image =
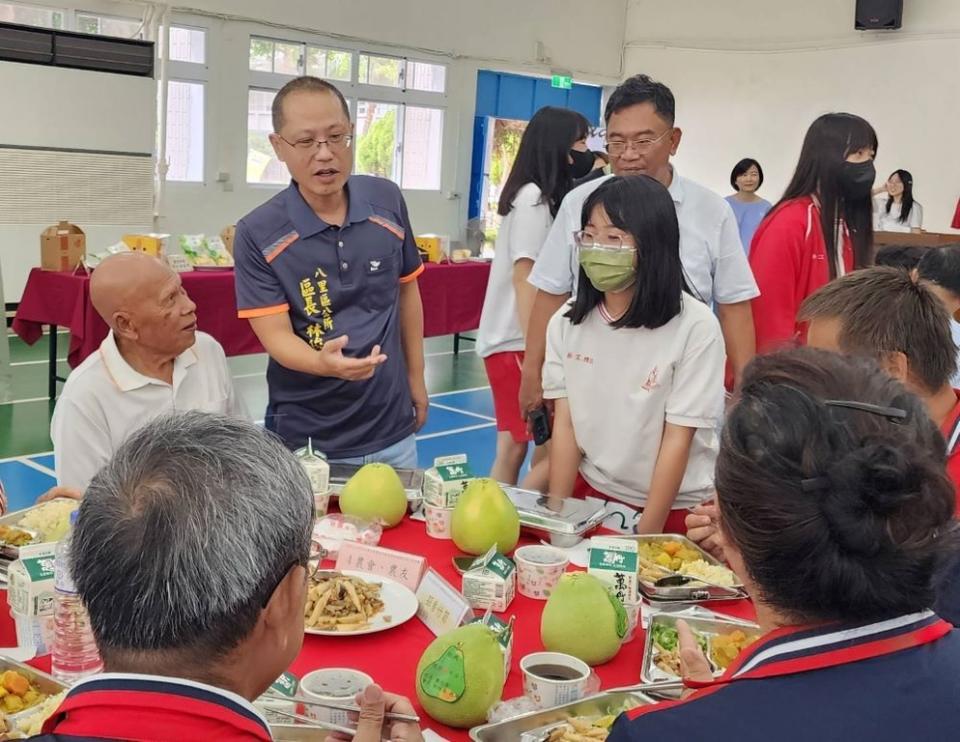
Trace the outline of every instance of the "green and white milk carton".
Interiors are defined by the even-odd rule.
[[[18,646],[25,648],[34,647],[37,656],[49,653],[52,648],[55,595],[54,591],[55,579],[54,567],[56,542],[19,547],[19,559],[10,564],[8,572],[8,599],[16,627]]]
[[[639,545],[635,539],[599,536],[590,538],[588,573],[594,576],[608,586],[613,594],[624,604],[638,602],[638,579]]]
[[[489,627],[497,637],[497,640],[504,654],[505,669],[505,673],[509,675],[511,665],[514,633],[515,616],[511,616],[508,622],[497,617],[488,609],[483,616],[477,616],[467,622],[468,624],[473,623],[480,623]]]
[[[512,560],[497,552],[495,544],[484,556],[475,560],[463,577],[462,586],[462,593],[473,608],[501,612],[506,611],[515,596],[516,590],[516,568]]]
[[[423,492],[425,503],[437,508],[453,508],[469,483],[475,479],[469,464],[467,454],[460,454],[452,456],[440,457],[435,459],[433,468],[429,469],[424,473]]]
[[[286,671],[270,687],[270,692],[266,693],[258,698],[254,704],[262,711],[269,722],[283,724],[291,724],[291,718],[277,711],[292,714],[297,712],[297,702],[292,699],[298,694],[299,682],[296,676]]]

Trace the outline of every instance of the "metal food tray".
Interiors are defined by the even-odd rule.
[[[409,469],[397,468],[395,470],[402,483],[408,499],[412,503],[419,503],[422,499],[422,492],[424,476],[424,469]],[[338,463],[330,463],[329,477],[330,495],[335,496],[339,495],[348,480],[363,467],[357,465]]]
[[[68,689],[68,686],[49,675],[30,666],[0,654],[0,673],[10,670],[15,671],[23,675],[41,691],[49,696],[54,696]],[[42,702],[24,710],[6,715],[9,720],[15,721],[28,717],[37,711]]]
[[[601,499],[589,497],[584,499],[572,498],[563,499],[560,512],[547,507],[547,498],[539,492],[521,489],[505,485],[501,485],[517,509],[521,525],[529,529],[548,534],[552,545],[565,548],[573,546],[580,542],[587,533],[600,525],[605,517],[605,502]]]
[[[550,732],[560,724],[572,717],[600,717],[619,712],[625,707],[635,707],[655,703],[650,697],[638,692],[609,692],[595,695],[572,703],[519,716],[499,722],[476,727],[470,730],[470,739],[476,742],[540,742],[546,739]]]
[[[743,585],[738,582],[728,588],[706,585],[695,586],[691,585],[663,587],[657,587],[638,578],[638,587],[643,596],[652,603],[693,603],[736,600],[748,597]],[[709,564],[726,567],[722,562],[685,537],[677,534],[646,534],[642,535],[614,536],[613,538],[631,539],[639,543],[655,541],[677,541],[700,554],[701,558]],[[669,574],[680,574],[666,568],[662,568]]]
[[[703,618],[667,613],[659,613],[652,616],[645,635],[645,644],[641,670],[641,681],[650,685],[649,691],[668,697],[678,697],[683,690],[656,690],[657,685],[661,684],[669,686],[674,685],[679,678],[668,674],[654,665],[654,644],[652,630],[655,624],[664,624],[675,627],[678,620],[683,620],[694,630],[708,637],[708,651],[710,637],[719,634],[726,634],[738,629],[759,634],[763,633],[757,624],[735,619]],[[714,676],[719,677],[725,671],[714,669]],[[708,653],[708,660],[713,668],[713,663]]]
[[[27,513],[34,511],[47,505],[49,503],[41,503],[30,507],[8,513],[0,518],[0,524],[19,527],[19,523]],[[5,560],[9,563],[19,558],[19,547],[5,544],[0,544],[0,560]],[[78,508],[80,503],[68,498],[55,498],[49,502],[53,502],[63,500],[77,503]],[[6,574],[6,569],[3,569],[3,573]]]

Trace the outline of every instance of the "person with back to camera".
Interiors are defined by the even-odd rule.
[[[797,321],[797,310],[804,299],[830,280],[871,263],[873,254],[871,189],[875,176],[874,159],[878,146],[876,132],[866,120],[848,113],[830,113],[816,119],[806,133],[795,173],[783,196],[760,225],[753,240],[749,260],[761,294],[752,303],[757,352],[761,353],[804,342],[803,328]]]
[[[745,372],[739,398],[724,426],[715,475],[725,556],[754,601],[763,636],[744,650],[717,680],[688,625],[680,621],[680,654],[684,680],[689,689],[682,700],[639,707],[620,715],[607,742],[645,742],[657,740],[708,739],[717,742],[807,742],[818,739],[869,742],[955,739],[960,719],[960,633],[933,612],[935,570],[957,547],[953,488],[944,471],[943,439],[920,401],[873,362],[804,347],[756,358]]]
[[[565,108],[544,107],[536,113],[524,132],[516,157],[501,194],[498,211],[502,218],[477,336],[477,353],[483,360],[493,396],[497,428],[496,456],[490,476],[498,481],[512,485],[516,484],[532,438],[519,405],[519,392],[526,328],[536,291],[527,279],[563,199],[576,178],[588,172],[594,161],[593,154],[585,149],[589,123],[582,114]],[[545,466],[546,446],[540,446],[535,449],[532,474],[523,482],[524,489],[542,489],[546,484]]]
[[[753,236],[763,219],[772,207],[770,202],[760,197],[756,193],[762,185],[764,180],[763,170],[757,160],[750,158],[744,158],[735,165],[731,173],[730,182],[735,192],[726,198],[736,217],[744,250],[749,255]]]
[[[899,168],[891,174],[884,185],[874,190],[874,230],[884,232],[922,233],[923,211],[921,204],[915,201],[913,195],[913,177],[911,173]]]

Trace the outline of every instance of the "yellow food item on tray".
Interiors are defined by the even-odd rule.
[[[598,740],[606,740],[616,717],[611,715],[596,719],[585,717],[572,717],[559,727],[552,730],[547,738],[547,742],[594,742]]]
[[[678,571],[682,574],[692,577],[701,579],[713,584],[730,587],[734,586],[737,580],[735,574],[728,568],[718,565],[711,564],[701,559],[681,565]]]
[[[310,628],[332,631],[349,632],[361,631],[369,627],[371,618],[383,611],[384,604],[380,597],[381,585],[366,582],[358,578],[339,574],[331,574],[312,578],[305,610],[305,623]]]
[[[716,667],[722,670],[727,668],[739,655],[743,649],[753,643],[759,636],[751,635],[741,630],[735,630],[728,634],[719,634],[711,637],[711,645],[710,658]]]
[[[679,570],[682,565],[703,559],[702,554],[679,541],[666,539],[653,541],[640,541],[639,546],[639,554],[641,558],[641,562],[645,560],[656,565],[675,572]]]
[[[0,675],[0,709],[6,713],[11,714],[19,712],[32,707],[46,700],[48,696],[40,691],[28,678],[19,672],[12,670],[7,670]]]
[[[20,734],[27,738],[40,734],[44,723],[59,707],[66,694],[66,690],[56,695],[46,698],[42,703],[37,706],[35,710],[24,718],[18,719],[16,723],[16,727]]]
[[[33,536],[27,532],[15,527],[0,524],[0,543],[12,546],[19,547],[28,544],[33,540]]]
[[[27,512],[17,525],[30,530],[37,531],[45,542],[59,541],[69,532],[69,522],[70,514],[79,508],[80,503],[74,500],[64,499],[58,499],[43,504]]]

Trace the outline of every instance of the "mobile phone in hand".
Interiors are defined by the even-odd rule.
[[[535,445],[542,445],[551,439],[551,427],[550,416],[545,406],[543,406],[530,413],[528,417],[533,438]]]

